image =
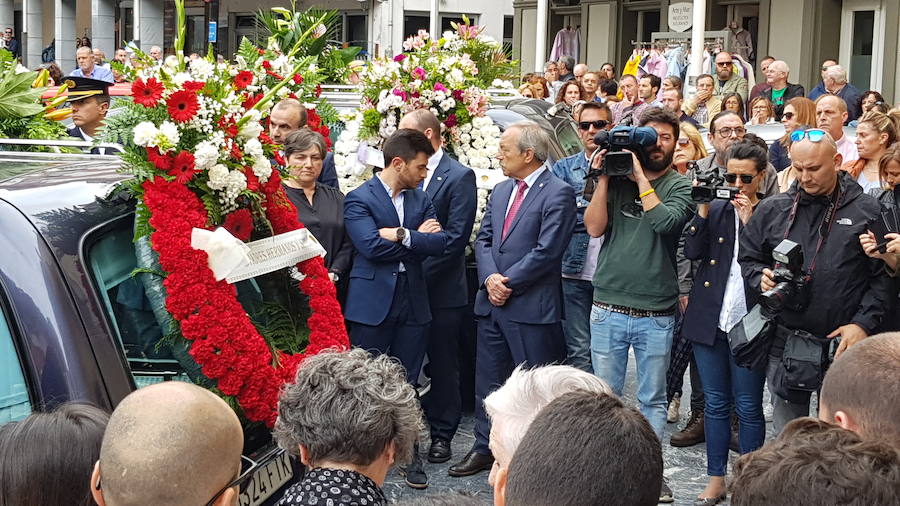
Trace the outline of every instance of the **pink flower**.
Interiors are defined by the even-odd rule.
[[[396,55],[393,59],[393,61],[398,62],[398,63],[403,61],[407,56],[406,55],[401,53],[401,54]]]
[[[401,98],[405,103],[408,99],[408,95],[405,91],[398,89],[400,88],[396,88],[391,92],[395,95],[401,97]]]
[[[426,73],[424,69],[420,67],[416,67],[411,73],[413,77],[418,78],[416,79],[424,80],[426,76]]]
[[[445,93],[449,91],[441,82],[436,82],[434,86],[434,91],[441,91],[445,92]]]
[[[458,101],[463,99],[463,90],[458,89],[453,91],[451,95],[454,99]]]

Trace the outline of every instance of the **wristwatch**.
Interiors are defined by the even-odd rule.
[[[396,233],[397,241],[398,243],[402,243],[405,239],[407,234],[407,230],[405,228],[401,227],[397,229]]]

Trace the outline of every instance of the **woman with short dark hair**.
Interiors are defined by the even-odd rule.
[[[285,192],[297,209],[299,219],[326,250],[325,265],[338,285],[339,297],[342,301],[344,283],[343,276],[349,272],[353,253],[353,247],[344,227],[343,210],[344,197],[338,189],[319,183],[317,180],[322,170],[326,149],[324,138],[318,133],[304,127],[286,136],[284,147],[284,155],[289,173],[284,179]]]
[[[72,403],[65,404],[50,412],[34,412],[23,420],[9,423],[0,427],[0,506],[31,506],[64,505],[88,506],[94,504],[90,489],[90,479],[95,464],[99,457],[102,440],[109,417],[108,413],[91,405]]]
[[[366,504],[376,506],[388,504],[381,487],[393,463],[408,461],[422,423],[422,416],[415,389],[408,383],[402,366],[387,355],[373,356],[359,348],[345,352],[326,352],[307,358],[298,370],[294,383],[284,386],[279,400],[278,415],[273,434],[280,447],[298,456],[308,470],[302,480],[287,490],[279,505],[335,504]]]

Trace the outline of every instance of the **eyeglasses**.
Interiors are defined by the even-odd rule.
[[[783,113],[782,117],[787,119],[789,120],[793,118],[795,114],[796,113],[790,112],[786,112],[784,113]]]
[[[738,177],[740,177],[740,179],[743,184],[748,184],[752,183],[752,182],[755,177],[754,175],[746,174],[739,174],[741,175],[731,173],[727,173],[723,175],[725,179],[728,183],[733,184],[737,181]]]
[[[684,137],[677,139],[677,144],[683,146],[685,146],[689,144],[691,139]]]
[[[242,471],[239,476],[224,487],[207,502],[205,506],[212,506],[222,494],[224,494],[227,490],[238,486],[240,493],[244,492],[252,476],[259,470],[263,468],[271,462],[279,458],[285,453],[284,449],[278,448],[263,457],[261,460],[255,461],[245,456],[241,455],[242,467]]]
[[[729,61],[725,62],[716,62],[716,65],[722,67],[724,67],[729,66],[733,64],[733,61]]]
[[[718,129],[716,133],[718,133],[721,137],[726,138],[731,137],[733,133],[738,137],[743,137],[746,133],[746,129],[743,127],[736,127],[732,128],[728,127],[723,127]]]
[[[610,123],[605,120],[598,120],[596,121],[582,121],[578,123],[580,130],[588,130],[592,125],[597,129],[603,129]]]
[[[808,138],[811,142],[817,143],[822,141],[826,134],[826,131],[819,129],[809,129],[807,130],[796,130],[791,133],[790,138],[793,143],[799,142],[803,140],[804,138]]]

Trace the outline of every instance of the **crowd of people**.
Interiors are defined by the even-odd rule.
[[[408,113],[382,147],[385,168],[344,196],[323,137],[307,128],[304,104],[289,98],[272,107],[268,128],[286,163],[285,189],[299,216],[326,250],[325,262],[338,291],[354,350],[310,357],[282,393],[274,438],[308,468],[279,504],[387,504],[381,487],[391,466],[399,464],[410,488],[428,487],[423,461],[447,462],[461,418],[459,339],[465,321],[477,318],[474,446],[447,471],[456,478],[489,470],[495,504],[653,504],[675,500],[663,472],[662,446],[667,422],[677,422],[684,372],[691,367],[691,413],[684,428],[671,437],[673,447],[706,442],[708,484],[694,504],[719,505],[730,492],[733,504],[797,504],[836,496],[841,504],[891,504],[900,494],[900,334],[874,335],[900,330],[896,314],[900,233],[875,236],[873,224],[898,205],[893,187],[900,180],[899,111],[886,111],[877,91],[855,92],[837,61],[823,62],[820,96],[808,99],[802,86],[789,83],[787,63],[767,56],[760,63],[767,82],[750,90],[745,79],[734,73],[731,53],[715,54],[716,73],[698,76],[695,94],[686,97],[679,76],[621,75],[608,63],[595,72],[565,56],[545,66],[545,74],[523,76],[521,94],[564,104],[579,130],[584,150],[552,163],[550,135],[539,124],[525,120],[504,129],[496,156],[507,179],[493,188],[472,248],[477,271],[473,307],[469,305],[466,253],[477,210],[475,174],[444,151],[439,118],[426,109]],[[242,478],[240,423],[227,405],[208,391],[178,382],[138,389],[109,416],[81,407],[40,413],[0,429],[0,454],[36,459],[32,467],[6,464],[0,470],[0,504],[52,504],[33,489],[104,504],[233,504]],[[640,127],[655,140],[632,152],[627,176],[606,173],[607,150],[595,138],[615,126]],[[110,99],[105,90],[88,96],[74,123],[86,140],[101,126]],[[737,359],[732,337],[760,327],[767,346],[748,363]],[[74,78],[108,82],[95,52],[82,45]],[[777,122],[785,126],[785,135],[770,147],[747,126]],[[630,354],[635,357],[637,409],[622,401]],[[777,439],[765,444],[764,384],[771,393]],[[70,451],[74,440],[82,453],[44,470],[46,455]],[[74,425],[83,433],[67,442],[43,434]],[[431,391],[420,400],[416,391],[426,359]],[[729,448],[741,454],[727,483]],[[817,392],[819,421],[808,418],[813,392]],[[419,451],[420,428],[430,433],[427,450]],[[856,120],[855,144],[843,131]],[[424,498],[408,504],[438,504],[441,498]],[[702,198],[704,189],[729,198]],[[447,504],[475,500],[455,495]]]

